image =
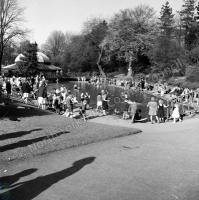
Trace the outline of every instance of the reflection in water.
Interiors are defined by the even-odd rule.
[[[124,90],[124,89],[113,86],[108,86],[104,84],[100,86],[95,85],[97,84],[92,84],[77,82],[62,82],[64,83],[56,84],[49,84],[48,89],[49,91],[53,89],[54,88],[60,88],[63,84],[67,89],[71,89],[72,93],[76,96],[78,101],[80,101],[80,96],[82,92],[87,92],[90,94],[91,98],[90,102],[90,106],[96,108],[96,98],[98,94],[99,92],[100,94],[102,89],[103,89],[108,92],[110,97],[109,108],[112,110],[116,108],[121,112],[123,111],[123,97],[122,99],[121,94]],[[147,116],[148,114],[148,110],[146,106],[146,104],[150,101],[151,97],[151,96],[142,92],[130,90],[126,91],[128,92],[129,99],[134,100],[134,99],[139,103],[138,108],[142,109],[142,116]],[[74,90],[73,87],[75,83],[80,87],[80,90]]]

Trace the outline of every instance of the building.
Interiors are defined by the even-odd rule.
[[[37,52],[38,68],[38,69],[40,73],[45,75],[48,78],[55,78],[61,75],[62,73],[62,69],[59,67],[55,67],[57,66],[52,65],[50,60],[45,54],[41,52]],[[14,73],[21,72],[19,71],[17,63],[19,62],[23,62],[24,55],[22,54],[20,54],[16,57],[15,62],[16,63],[6,66],[2,67],[2,71],[5,73],[9,73],[7,72],[12,71]]]

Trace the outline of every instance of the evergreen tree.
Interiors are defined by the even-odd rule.
[[[21,72],[22,73],[27,76],[28,74],[28,76],[33,75],[37,72],[38,72],[38,65],[37,50],[38,52],[37,46],[38,46],[36,42],[32,43],[28,43],[24,49],[26,51],[23,54],[23,58],[22,56],[21,61],[22,62],[18,63],[18,66]]]
[[[161,17],[159,19],[160,21],[159,26],[160,24],[159,28],[164,31],[162,31],[163,35],[167,36],[171,36],[172,32],[174,29],[173,24],[174,26],[174,15],[172,13],[172,8],[170,6],[168,0],[165,4],[165,5],[162,6],[160,14],[161,14]]]
[[[184,28],[185,32],[185,44],[188,49],[189,47],[193,41],[191,39],[189,36],[189,34],[191,31],[191,30],[195,25],[194,13],[196,6],[195,7],[196,0],[184,0],[183,8],[180,12],[181,19],[182,23],[182,28]]]
[[[178,59],[180,59],[181,53],[182,55],[180,47],[175,39],[174,34],[175,36],[175,31],[174,22],[175,24],[174,18],[174,14],[172,14],[172,9],[170,6],[168,1],[161,7],[159,27],[162,31],[161,32],[157,38],[153,48],[151,52],[151,56],[152,62],[154,65],[152,69],[153,72],[163,72],[163,73],[166,77],[172,75],[172,68],[175,67],[177,58]]]

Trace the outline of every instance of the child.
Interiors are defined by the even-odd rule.
[[[174,119],[173,123],[176,123],[176,121],[178,118],[181,123],[182,121],[180,117],[179,106],[178,104],[175,104],[175,107],[172,114],[172,118]]]
[[[99,93],[97,97],[97,106],[96,111],[103,109],[102,108],[102,95]]]
[[[82,116],[85,122],[86,120],[86,112],[87,106],[87,102],[85,99],[82,104],[79,109],[80,109],[79,112],[81,116],[82,114]]]
[[[123,118],[121,119],[126,120],[128,117],[129,104],[127,98],[124,102],[124,105]]]

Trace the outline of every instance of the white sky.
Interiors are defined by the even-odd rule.
[[[40,45],[45,42],[51,31],[56,30],[60,30],[64,32],[68,31],[73,33],[80,32],[83,24],[86,20],[93,16],[98,17],[105,17],[103,18],[111,17],[115,13],[122,9],[128,8],[132,8],[140,4],[146,4],[154,8],[159,15],[162,5],[165,4],[166,0],[18,0],[20,7],[26,7],[25,14],[26,23],[26,27],[33,30],[33,34],[32,35],[38,44]],[[184,0],[173,0],[169,2],[171,7],[173,8],[173,12],[181,9]]]

